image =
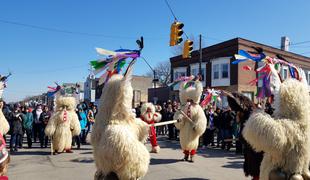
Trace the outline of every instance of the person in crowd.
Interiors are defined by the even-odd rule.
[[[232,112],[230,107],[227,107],[227,109],[223,114],[223,119],[222,117],[223,123],[223,131],[222,129],[224,141],[222,143],[222,149],[230,150],[230,149],[232,145],[233,137],[232,126],[235,119],[234,118],[233,112]]]
[[[49,120],[51,117],[51,112],[49,110],[48,106],[44,106],[43,111],[40,117],[40,121],[42,122],[42,127],[40,129],[40,134],[39,132],[40,138],[40,144],[41,148],[47,148],[48,142],[48,136],[46,136],[44,132]]]
[[[213,108],[211,104],[210,106],[207,106],[209,107],[205,109],[205,113],[207,120],[207,128],[204,134],[203,135],[203,144],[204,146],[208,146],[209,145],[214,146],[214,134],[215,130],[214,121],[214,117]]]
[[[226,92],[229,105],[236,113],[236,118],[240,125],[240,129],[238,133],[239,138],[237,142],[236,143],[236,148],[240,148],[239,142],[243,148],[237,151],[241,151],[244,155],[244,160],[243,169],[246,176],[251,176],[253,180],[259,180],[260,168],[261,163],[263,158],[263,153],[261,152],[255,152],[254,150],[249,143],[245,140],[243,135],[242,134],[245,124],[248,120],[255,108],[255,106],[253,102],[247,97],[240,93],[236,92],[231,94]]]
[[[220,123],[222,120],[221,121],[222,115],[221,109],[217,107],[215,112],[214,113],[214,125],[216,129],[217,141],[217,146],[215,147],[220,147],[220,143],[224,140],[223,139],[222,135],[221,130],[222,132],[221,128]]]
[[[21,111],[20,112],[20,107],[17,105],[15,105],[14,110],[11,114],[10,120],[12,124],[12,128],[11,126],[12,131],[10,143],[10,151],[13,152],[17,152],[20,144],[20,139],[23,133],[22,126],[23,117]]]
[[[156,127],[156,134],[159,135],[163,135],[164,133],[164,126],[158,126],[160,127]],[[163,109],[161,105],[157,104],[156,106],[155,104],[155,112],[160,114],[163,115],[161,113]],[[162,118],[161,121],[163,120]]]
[[[79,104],[78,109],[78,111],[77,112],[80,124],[81,130],[80,134],[76,136],[75,136],[77,147],[77,149],[80,149],[81,144],[85,144],[86,142],[86,131],[87,121],[88,123],[87,118],[87,116],[85,112],[81,106]]]
[[[32,135],[33,131],[32,133],[33,127],[33,115],[30,108],[26,106],[23,110],[22,112],[23,114],[23,127],[26,133],[27,139],[28,148],[31,148],[32,146]]]
[[[176,129],[174,124],[168,124],[168,139],[171,140],[176,140],[177,136],[176,137],[177,133],[176,135]],[[168,104],[167,111],[166,110],[166,115],[167,121],[172,120],[173,120],[174,116],[174,111],[172,105],[173,104]]]
[[[141,103],[135,108],[136,112],[136,118],[140,118],[141,116],[141,109],[143,102],[139,102]]]
[[[4,139],[2,134],[0,134],[0,180],[8,180],[7,171],[8,173],[8,168],[10,161],[10,157],[9,153],[6,148],[6,146],[5,139]]]
[[[87,136],[90,133],[91,129],[95,122],[95,118],[97,113],[97,106],[93,104],[91,104],[90,109],[89,108],[88,112],[83,111],[85,112],[83,113],[87,113],[87,122],[85,136],[85,141]],[[85,142],[87,141],[83,142],[83,143],[87,143]]]
[[[37,105],[35,110],[33,112],[33,133],[34,143],[38,142],[37,141],[37,138],[41,137],[40,136],[40,132],[42,128],[43,125],[41,120],[40,119],[42,112],[43,112],[42,107],[41,105]]]

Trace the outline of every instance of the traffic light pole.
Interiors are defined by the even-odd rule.
[[[156,97],[156,80],[155,82],[156,78],[156,72],[152,67],[146,60],[144,57],[141,57],[149,67],[152,71],[153,73],[153,77],[154,91],[154,97]]]
[[[199,73],[202,77],[202,66],[201,68],[202,64],[202,36],[200,33],[199,38],[199,50],[200,54],[199,61]]]

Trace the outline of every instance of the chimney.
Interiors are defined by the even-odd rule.
[[[281,36],[281,50],[285,51],[289,51],[290,40],[289,39],[287,36],[283,36],[282,38]]]

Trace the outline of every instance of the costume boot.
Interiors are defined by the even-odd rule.
[[[183,159],[182,160],[184,161],[188,161],[189,155],[187,154],[185,154]]]
[[[152,148],[151,153],[159,153],[160,149],[160,147],[159,146],[155,146],[153,147]]]
[[[195,161],[194,156],[195,158],[195,155],[191,155],[190,158],[189,162],[193,163]]]

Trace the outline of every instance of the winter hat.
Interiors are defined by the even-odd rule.
[[[254,107],[254,105],[252,101],[249,98],[238,92],[234,92],[232,93],[227,95],[227,98],[229,106],[230,106],[233,111],[240,111],[245,112],[252,111]]]
[[[6,148],[6,144],[2,134],[0,134],[0,164],[4,162],[8,157],[9,154]]]

